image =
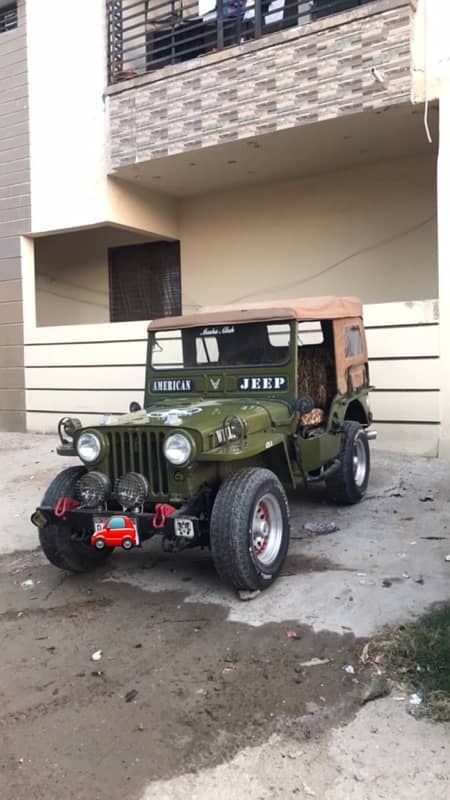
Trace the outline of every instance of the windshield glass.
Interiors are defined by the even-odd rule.
[[[248,366],[281,365],[288,361],[291,339],[291,324],[284,322],[253,323],[206,326],[170,331],[156,332],[153,337],[152,356],[151,364],[154,369],[171,369]]]

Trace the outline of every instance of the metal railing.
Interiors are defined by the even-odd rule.
[[[273,32],[319,19],[366,4],[373,0],[107,0],[108,24],[108,68],[109,82],[113,83],[191,59],[267,35]]]

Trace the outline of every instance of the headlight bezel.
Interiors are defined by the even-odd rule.
[[[185,467],[194,461],[196,449],[194,440],[184,431],[176,431],[168,434],[164,440],[163,449],[164,456],[170,465],[176,467]],[[175,439],[184,442],[188,448],[185,452],[185,456],[180,460],[173,460],[168,454],[168,450],[172,441],[172,447]]]
[[[105,449],[104,441],[96,431],[90,430],[84,430],[77,438],[75,445],[76,452],[81,461],[86,464],[93,465],[98,464],[102,459],[104,455]],[[92,437],[97,442],[98,450],[95,456],[91,458],[87,458],[80,453],[80,442],[82,447],[82,441],[88,437]]]

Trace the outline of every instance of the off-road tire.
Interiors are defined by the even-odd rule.
[[[288,550],[290,533],[288,501],[282,485],[276,476],[269,470],[261,468],[247,468],[229,476],[220,487],[216,496],[212,511],[210,529],[210,545],[213,560],[220,578],[227,584],[238,590],[262,590],[268,588],[281,571]],[[254,515],[260,501],[267,494],[279,507],[281,536],[279,548],[271,564],[261,564],[254,552],[253,541],[254,534],[253,527]]]
[[[90,571],[103,565],[111,554],[114,548],[106,547],[100,551],[94,547],[74,539],[74,532],[69,527],[56,525],[47,525],[46,527],[39,529],[39,538],[42,549],[48,560],[58,568],[78,573]],[[74,498],[76,483],[86,471],[84,467],[70,467],[59,473],[49,486],[42,499],[41,505],[54,507],[60,496]]]
[[[337,504],[350,505],[359,502],[366,492],[370,474],[370,454],[369,443],[365,431],[357,421],[345,421],[340,451],[338,457],[341,463],[338,471],[327,480],[326,484],[329,495]],[[363,479],[358,483],[355,477],[354,458],[356,441],[360,442],[357,449],[361,449],[365,459],[365,473]]]

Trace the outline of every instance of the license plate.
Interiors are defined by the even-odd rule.
[[[185,538],[190,539],[194,539],[195,533],[194,524],[192,520],[185,518],[177,518],[174,520],[175,534],[176,536]]]

